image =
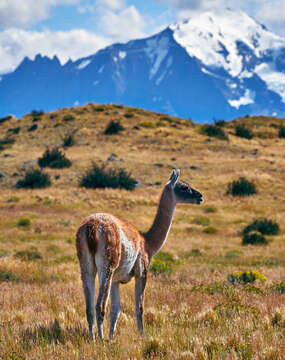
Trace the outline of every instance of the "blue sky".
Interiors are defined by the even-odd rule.
[[[156,33],[171,23],[188,17],[195,16],[195,13],[215,8],[222,11],[227,6],[236,9],[240,8],[264,24],[278,35],[285,36],[285,17],[280,14],[285,14],[285,0],[138,0],[132,1],[126,0],[0,0],[0,74],[12,71],[26,55],[32,58],[38,53],[52,57],[55,53],[63,64],[70,58],[74,60],[94,53],[99,49],[115,42],[124,42],[131,39],[143,37]]]

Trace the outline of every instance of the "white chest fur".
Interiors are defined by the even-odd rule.
[[[124,283],[130,281],[133,275],[132,272],[133,269],[138,256],[138,251],[136,251],[133,244],[131,240],[130,241],[122,229],[120,232],[121,248],[121,257],[119,265],[114,274],[113,281],[118,282],[122,282]]]

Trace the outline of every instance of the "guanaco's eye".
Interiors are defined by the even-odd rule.
[[[189,190],[189,187],[186,185],[182,185],[181,188],[182,191],[185,191]]]

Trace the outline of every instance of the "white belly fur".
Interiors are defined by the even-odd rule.
[[[120,233],[121,247],[121,257],[119,266],[116,270],[113,277],[113,281],[117,282],[121,282],[125,283],[131,280],[132,276],[133,276],[132,271],[138,256],[138,251],[135,251],[134,247],[132,243],[127,237],[125,233],[121,229]]]

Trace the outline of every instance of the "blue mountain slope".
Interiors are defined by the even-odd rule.
[[[125,44],[115,44],[99,51],[94,55],[61,65],[56,56],[52,59],[38,55],[34,60],[25,58],[15,71],[2,77],[0,84],[0,116],[11,113],[19,117],[35,108],[50,111],[59,108],[90,103],[119,103],[192,119],[202,122],[208,122],[214,119],[227,119],[246,114],[257,114],[285,116],[285,40],[276,36],[244,14],[230,12],[224,24],[221,15],[206,14],[200,18],[176,24],[149,38],[131,41]],[[233,35],[231,27],[237,21],[244,21],[240,35]]]

